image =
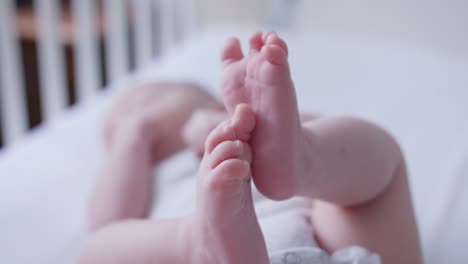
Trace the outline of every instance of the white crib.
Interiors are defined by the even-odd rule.
[[[130,68],[129,52],[134,50],[135,65],[138,69],[155,56],[163,54],[172,45],[197,28],[197,9],[196,0],[71,0],[70,7],[75,27],[73,31],[74,69],[77,102],[82,103],[88,101],[97,93],[101,85],[99,73],[99,54],[97,30],[97,11],[100,6],[103,13],[105,27],[104,34],[104,45],[106,70],[105,75],[108,83],[112,84],[127,74]],[[0,0],[0,107],[1,119],[0,131],[3,136],[4,145],[14,144],[24,136],[28,128],[24,82],[21,61],[21,55],[15,21],[15,0]],[[37,36],[38,42],[37,46],[41,110],[44,122],[52,122],[67,106],[67,88],[64,66],[64,56],[59,33],[59,13],[61,0],[33,0],[33,6],[36,19]],[[133,37],[134,49],[128,48],[129,26]],[[154,47],[158,47],[157,54]]]

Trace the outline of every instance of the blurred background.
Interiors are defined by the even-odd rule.
[[[72,263],[86,232],[84,223],[87,198],[103,160],[101,136],[102,117],[120,87],[132,87],[137,76],[145,76],[139,81],[184,80],[199,82],[216,95],[219,78],[218,54],[225,37],[239,35],[244,42],[252,32],[261,29],[277,30],[288,41],[291,51],[290,59],[300,107],[306,110],[327,114],[350,114],[369,119],[387,128],[400,142],[408,160],[408,167],[426,262],[431,264],[467,262],[468,228],[468,107],[468,0],[357,0],[351,1],[329,0],[31,0],[0,0],[0,235],[0,263]]]
[[[52,0],[2,0],[1,5],[1,91],[2,101],[0,146],[19,139],[26,130],[36,126],[62,109],[90,97],[93,93],[119,78],[163,54],[172,46],[184,41],[188,35],[214,25],[261,25],[274,29],[311,32],[334,32],[354,38],[381,39],[392,45],[412,46],[421,49],[431,49],[456,56],[468,56],[467,17],[468,2],[462,0],[394,1],[382,1],[360,0],[356,1],[276,0],[240,0],[236,1],[222,0],[103,0],[64,1]]]

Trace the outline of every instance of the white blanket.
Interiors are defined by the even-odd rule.
[[[421,230],[427,263],[460,263],[459,259],[468,257],[466,250],[462,250],[468,243],[468,235],[464,226],[468,213],[466,194],[468,169],[462,165],[468,161],[468,103],[468,64],[466,60],[445,54],[436,54],[431,51],[354,40],[328,35],[296,35],[290,34],[285,36],[290,43],[292,70],[298,93],[300,108],[326,114],[347,113],[367,118],[382,125],[391,131],[401,143],[408,159],[409,170],[418,219]],[[99,137],[103,111],[115,93],[111,92],[88,105],[79,106],[68,113],[59,121],[46,127],[39,128],[30,138],[0,155],[0,263],[72,263],[84,236],[86,200],[103,158],[102,147]],[[140,72],[135,78],[141,81],[162,79],[187,80],[197,80],[216,93],[220,69],[218,61],[218,52],[229,30],[211,30],[192,40],[163,60]],[[246,39],[247,33],[236,33]]]

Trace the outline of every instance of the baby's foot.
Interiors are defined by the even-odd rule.
[[[256,216],[253,205],[250,180],[251,175],[250,164],[252,156],[250,148],[246,141],[250,140],[250,135],[255,125],[255,118],[250,108],[245,105],[240,105],[236,109],[232,118],[225,121],[212,131],[206,142],[205,154],[198,172],[197,209],[192,226],[195,250],[193,259],[195,263],[247,263],[257,264],[268,263],[268,257],[264,240]]]
[[[303,140],[294,87],[290,74],[287,58],[288,53],[286,44],[275,32],[256,33],[250,40],[250,54],[244,57],[238,39],[230,39],[222,53],[223,68],[222,89],[224,103],[230,113],[238,103],[247,103],[253,110],[256,117],[256,127],[252,135],[253,161],[252,167],[253,173],[253,179],[260,192],[272,199],[287,199],[296,194],[299,187],[299,175],[303,175],[305,168]]]

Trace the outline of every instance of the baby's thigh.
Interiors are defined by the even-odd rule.
[[[363,246],[371,251],[380,255],[383,263],[390,263],[411,264],[422,263],[420,243],[409,188],[405,167],[403,163],[396,171],[392,181],[385,191],[375,199],[367,203],[352,207],[344,207],[316,200],[312,217],[316,236],[322,246],[327,250],[332,252],[345,247],[353,245]]]

